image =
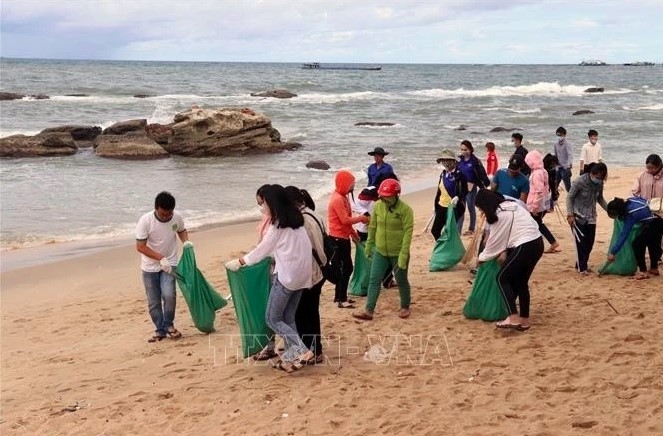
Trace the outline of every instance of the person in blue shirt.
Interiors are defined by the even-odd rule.
[[[499,169],[493,178],[490,189],[498,193],[526,202],[529,191],[529,182],[528,177],[521,173],[524,162],[523,158],[519,154],[514,154],[510,159],[507,169]]]
[[[448,210],[454,197],[458,197],[458,201],[455,207],[454,212],[459,233],[462,229],[463,217],[465,210],[465,199],[468,192],[467,181],[458,167],[458,158],[451,150],[445,149],[440,157],[436,160],[438,164],[442,164],[444,169],[440,175],[434,203],[435,214],[431,232],[436,241],[440,237],[447,219]]]
[[[470,219],[468,230],[462,235],[470,235],[474,234],[476,223],[476,216],[475,201],[478,190],[489,187],[491,183],[481,162],[474,153],[474,148],[472,144],[469,140],[463,140],[460,145],[460,159],[458,166],[461,171],[467,180],[469,191],[466,198],[466,204]]]
[[[375,161],[373,164],[369,165],[367,173],[368,179],[368,186],[375,186],[377,189],[376,183],[377,179],[381,176],[394,173],[392,166],[384,161],[384,157],[389,154],[381,147],[375,147],[373,151],[367,153],[369,156],[373,156]]]
[[[648,279],[650,275],[659,276],[658,264],[662,254],[661,245],[661,239],[663,232],[663,220],[655,219],[654,215],[650,209],[646,200],[641,197],[631,197],[627,199],[615,198],[607,204],[607,213],[611,218],[623,220],[624,224],[615,244],[611,247],[607,256],[608,263],[614,261],[617,253],[621,250],[633,228],[637,224],[641,224],[640,231],[633,241],[632,246],[638,264],[639,272],[633,277],[637,280]],[[650,270],[647,269],[645,254],[645,250],[649,250],[650,264]]]

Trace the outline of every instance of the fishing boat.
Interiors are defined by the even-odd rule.
[[[603,66],[607,65],[604,61],[598,60],[584,60],[578,65],[583,66]]]
[[[654,62],[646,61],[636,61],[638,62],[625,63],[622,65],[627,66],[654,66],[655,64]]]
[[[379,67],[370,67],[347,65],[322,65],[316,61],[312,63],[306,63],[302,64],[301,69],[330,70],[358,70],[375,71],[379,71],[383,68]]]

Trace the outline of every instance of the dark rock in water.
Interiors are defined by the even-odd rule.
[[[509,132],[514,131],[521,130],[523,129],[517,128],[510,128],[500,127],[496,127],[490,130],[491,133],[500,132]]]
[[[88,94],[80,93],[75,93],[71,94],[65,94],[65,96],[70,97],[89,97],[89,95]]]
[[[94,149],[96,155],[101,157],[131,160],[138,160],[164,158],[169,157],[169,153],[160,145],[153,140],[144,132],[131,132],[121,135],[105,134],[100,136],[95,140]]]
[[[69,133],[75,141],[92,141],[103,132],[100,126],[82,125],[64,125],[55,127],[47,128],[41,131],[40,134],[50,133],[57,132]]]
[[[326,162],[321,160],[317,160],[315,161],[309,161],[306,165],[307,168],[317,169],[322,170],[326,170],[330,169],[330,165]]]
[[[479,132],[473,131],[469,133],[472,135],[482,135],[485,133],[481,132]]]
[[[468,126],[464,125],[460,125],[459,127],[453,129],[453,130],[458,131],[463,131],[467,130]]]
[[[156,123],[146,125],[145,130],[148,136],[153,140],[159,144],[163,145],[167,144],[169,139],[172,135],[172,130],[169,126]]]
[[[103,135],[121,135],[130,132],[144,131],[147,124],[147,119],[136,119],[116,123],[107,128],[103,130]]]
[[[40,100],[49,99],[51,98],[47,95],[43,94],[34,94],[29,96],[29,98],[36,100]]]
[[[386,122],[358,122],[353,125],[355,126],[374,126],[379,127],[394,126],[395,124],[396,123]]]
[[[263,97],[282,98],[280,99],[296,97],[297,95],[285,89],[276,89],[257,93],[251,93],[250,96],[257,97]]]
[[[592,87],[585,89],[584,92],[589,93],[600,93],[604,92],[604,88],[602,87]]]
[[[0,92],[0,101],[12,100],[21,99],[25,97],[25,95],[23,94],[8,92]]]
[[[575,111],[572,115],[582,115],[589,114],[593,114],[596,113],[590,110],[577,110],[579,111]]]
[[[19,135],[15,135],[3,138],[0,138],[0,157],[10,157],[14,158],[27,157],[45,157],[73,155],[77,152],[78,148],[70,134],[65,132],[53,132],[51,133],[42,133],[33,136]]]
[[[153,97],[153,95],[145,94],[137,94],[132,96],[135,98],[148,98]]]

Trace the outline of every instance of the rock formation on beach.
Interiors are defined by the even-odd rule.
[[[73,154],[81,147],[93,145],[97,156],[124,159],[148,159],[166,157],[170,154],[195,157],[238,155],[283,151],[298,148],[302,144],[281,142],[280,132],[272,127],[271,120],[265,115],[246,108],[205,108],[195,107],[187,111],[176,114],[170,124],[148,124],[146,119],[129,120],[116,123],[102,131],[100,126],[68,125],[48,128],[34,136],[16,135],[0,139],[0,157],[21,157],[66,155]]]
[[[322,160],[312,160],[314,161],[310,161],[305,165],[307,169],[308,168],[322,170],[326,170],[330,169],[330,166],[326,161]]]
[[[596,113],[590,110],[579,110],[572,113],[573,116],[580,115],[592,114]]]
[[[42,133],[32,136],[20,135],[16,135],[0,138],[0,157],[22,158],[23,157],[48,157],[73,155],[79,150],[73,139],[71,134],[66,132],[53,132],[51,133]]]
[[[21,99],[28,97],[32,99],[39,100],[49,99],[50,97],[44,94],[39,94],[27,95],[18,93],[6,92],[0,92],[0,101],[14,100]]]
[[[297,97],[297,95],[285,89],[275,89],[271,90],[257,93],[250,93],[250,96],[255,97],[268,97],[284,99],[287,98]]]
[[[358,122],[353,125],[356,126],[364,126],[383,127],[394,126],[395,124],[396,123],[388,122],[372,122],[368,121],[370,122]]]
[[[602,87],[590,87],[586,89],[585,88],[584,92],[589,93],[600,93],[604,92],[604,88]]]
[[[495,127],[490,130],[491,133],[500,132],[508,132],[521,130],[523,129],[517,128],[511,128],[499,127]]]

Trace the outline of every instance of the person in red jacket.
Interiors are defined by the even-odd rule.
[[[351,239],[356,241],[360,239],[353,225],[360,222],[368,224],[369,218],[364,215],[353,216],[348,195],[354,190],[355,178],[350,171],[341,170],[336,174],[335,181],[336,188],[330,199],[328,206],[328,233],[336,248],[331,257],[331,266],[338,269],[338,279],[335,285],[335,301],[339,308],[353,308],[353,301],[348,300],[347,293],[348,284],[353,271],[353,266],[351,254]]]
[[[495,144],[492,142],[487,142],[485,146],[487,151],[486,164],[486,172],[491,181],[496,173],[498,169],[499,163],[497,155],[495,151]]]

